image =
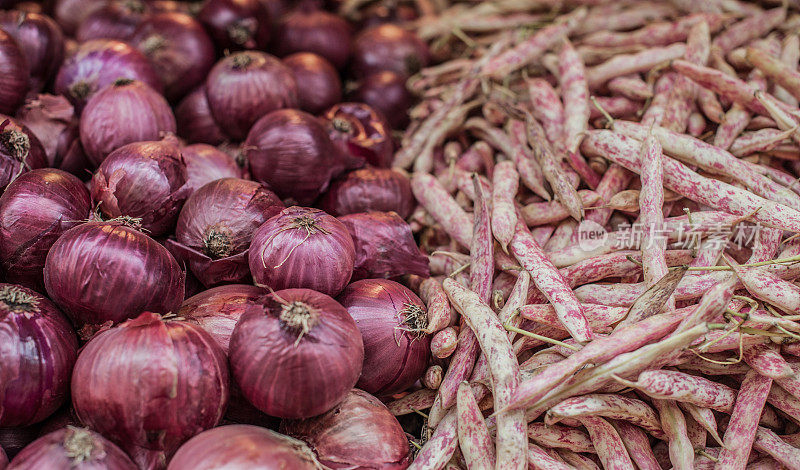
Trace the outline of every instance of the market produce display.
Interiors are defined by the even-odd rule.
[[[217,469],[630,469],[800,469],[800,2],[772,0],[492,0],[0,0],[0,469],[212,470]]]

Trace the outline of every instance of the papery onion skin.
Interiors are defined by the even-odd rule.
[[[213,67],[206,80],[206,93],[211,114],[224,133],[236,141],[246,137],[253,124],[266,114],[279,109],[296,107],[298,102],[298,87],[291,70],[275,57],[259,51],[243,51],[224,58]]]
[[[51,301],[37,292],[18,285],[0,283],[0,342],[3,352],[0,357],[3,379],[0,383],[0,427],[14,427],[25,426],[42,421],[58,409],[68,395],[70,376],[77,354],[78,343],[74,331],[65,317]]]
[[[136,316],[145,311],[164,313],[177,311],[184,296],[184,278],[180,266],[165,248],[144,234],[119,222],[91,222],[70,229],[59,238],[48,253],[44,270],[44,281],[48,294],[63,310],[78,327],[99,325],[109,321],[117,323]]]
[[[346,102],[337,104],[326,111],[323,116],[328,134],[333,142],[342,153],[348,154],[353,158],[377,167],[390,167],[392,162],[393,148],[391,137],[391,129],[384,117],[374,109],[363,103]]]
[[[311,52],[321,56],[327,60],[338,69],[342,69],[346,64],[350,55],[352,39],[352,29],[345,19],[331,13],[320,10],[309,11],[302,7],[282,17],[276,39],[276,48],[278,55],[285,56],[299,52]]]
[[[188,322],[196,323],[208,332],[216,341],[227,356],[229,349],[230,339],[234,328],[238,320],[251,303],[268,292],[264,289],[256,286],[243,284],[230,284],[212,288],[188,298],[182,303],[178,312],[178,316],[184,318]]]
[[[335,218],[319,210],[294,206],[284,210],[261,225],[253,235],[248,256],[251,273],[257,285],[264,285],[276,290],[291,288],[303,288],[312,289],[328,295],[336,295],[345,287],[351,278],[355,253],[352,239],[345,226]]]
[[[319,120],[313,116],[298,110],[280,110],[269,114],[260,119],[252,128],[244,144],[244,149],[253,178],[267,185],[283,198],[290,198],[300,204],[309,205],[322,193],[326,190],[332,179],[346,170],[358,167],[361,163],[350,155],[337,151]]]
[[[280,431],[304,441],[312,448],[320,462],[330,468],[401,470],[409,466],[411,459],[407,437],[401,425],[383,403],[363,390],[352,389],[344,400],[325,414],[304,420],[284,420]]]
[[[270,39],[271,19],[269,14],[259,0],[208,0],[198,14],[198,19],[205,25],[220,50],[260,49],[265,49]]]
[[[17,119],[35,134],[45,150],[48,166],[61,169],[80,177],[85,177],[88,162],[80,142],[78,118],[72,105],[64,96],[58,95],[41,94],[27,100],[17,113]]]
[[[32,169],[43,168],[47,166],[47,158],[43,147],[32,131],[17,120],[0,114],[0,193],[4,190],[8,184],[21,174]]]
[[[15,38],[19,47],[25,56],[29,68],[31,89],[40,90],[54,75],[64,58],[64,38],[61,29],[54,20],[46,15],[35,13],[29,13],[13,10],[0,11],[0,27]]]
[[[368,75],[361,81],[350,97],[350,100],[365,103],[380,112],[394,129],[401,129],[407,126],[409,119],[408,110],[412,103],[412,96],[406,87],[406,81],[404,77],[396,72],[385,70]]]
[[[178,129],[178,135],[185,139],[190,143],[203,143],[213,145],[221,144],[226,138],[224,134],[212,117],[208,102],[204,84],[188,94],[178,105],[175,109],[175,113]]]
[[[62,233],[88,219],[91,208],[91,201],[88,190],[77,177],[57,169],[48,168],[33,170],[23,174],[8,186],[0,198],[0,265],[5,272],[7,280],[35,289],[43,290],[43,269],[48,250]]]
[[[357,76],[364,77],[383,70],[389,70],[397,73],[404,77],[409,77],[428,65],[430,61],[430,52],[424,42],[413,33],[393,24],[384,24],[364,30],[355,38],[351,60],[351,68]]]
[[[345,215],[339,218],[348,230],[354,242],[355,256],[353,280],[372,278],[391,278],[411,274],[425,277],[429,277],[429,260],[418,248],[409,225],[394,212],[370,212]]]
[[[191,192],[191,188],[186,184],[188,178],[185,164],[177,141],[174,137],[159,141],[137,142],[121,146],[109,154],[95,173],[91,182],[91,193],[93,201],[98,205],[98,210],[106,220],[124,216],[140,219],[141,226],[155,237],[172,231],[182,205]]]
[[[165,96],[172,101],[177,100],[202,83],[214,63],[215,53],[213,44],[201,24],[190,15],[176,12],[154,14],[141,23],[131,37],[130,42],[151,60],[165,87]]]
[[[228,402],[229,376],[225,354],[213,338],[199,326],[183,321],[163,320],[157,314],[146,312],[116,327],[101,331],[84,346],[75,364],[71,386],[73,405],[81,421],[122,447],[141,465],[143,460],[156,463],[156,467],[165,468],[167,459],[184,442],[193,436],[219,424]]]
[[[304,470],[317,470],[321,469],[310,449],[302,442],[261,427],[243,424],[236,424],[218,427],[204,432],[192,438],[179,449],[170,463],[167,470],[216,470],[222,468],[229,470],[277,470],[281,469]]]
[[[177,129],[175,118],[166,100],[157,92],[143,82],[121,79],[108,86],[90,98],[81,116],[80,127],[81,142],[88,157],[93,164],[100,165],[111,152],[125,145],[133,142],[158,140],[164,133],[175,133]]]
[[[120,79],[129,79],[144,82],[158,92],[163,91],[163,85],[150,62],[143,54],[127,43],[115,40],[107,40],[102,39],[88,41],[78,45],[76,50],[65,59],[56,76],[54,87],[55,93],[65,95],[75,106],[78,111],[82,110],[89,98],[105,87]]]
[[[82,21],[89,15],[95,11],[103,7],[107,2],[107,0],[55,0],[55,4],[53,10],[54,18],[67,35],[73,35]]]
[[[187,183],[193,192],[204,185],[213,181],[224,178],[242,178],[243,172],[234,159],[226,153],[210,145],[201,143],[182,147],[181,151],[186,165],[188,179]]]
[[[363,359],[363,344],[355,323],[344,308],[331,297],[309,289],[288,289],[277,291],[261,298],[241,316],[232,335],[229,355],[232,373],[246,398],[259,409],[268,415],[285,418],[306,418],[326,412],[343,399],[358,379]]]
[[[366,279],[351,283],[337,299],[354,319],[362,335],[365,351],[364,365],[357,387],[377,396],[388,396],[405,390],[416,382],[426,370],[430,357],[430,338],[422,333],[426,316],[425,305],[411,290],[394,281],[383,279]]]
[[[367,167],[362,169],[355,170],[334,181],[320,202],[320,207],[330,214],[338,217],[349,214],[375,211],[386,212],[395,211],[401,218],[405,219],[410,216],[416,205],[411,189],[409,177],[397,169]]]
[[[0,114],[13,114],[23,102],[29,87],[29,68],[23,50],[12,36],[0,28],[0,75],[1,79],[0,84]]]
[[[150,15],[150,9],[147,3],[139,0],[111,0],[102,7],[85,17],[78,27],[76,33],[76,39],[80,42],[96,39],[114,39],[124,41],[129,41],[137,27]]]
[[[308,52],[300,52],[288,56],[283,59],[283,63],[291,69],[298,85],[298,91],[299,107],[303,110],[312,114],[320,113],[341,100],[342,85],[337,71],[329,62],[319,55]]]
[[[36,440],[20,452],[12,461],[7,469],[11,470],[42,469],[48,468],[55,469],[66,468],[78,470],[137,470],[136,466],[131,460],[120,448],[97,433],[86,429],[69,426],[50,433]]]
[[[180,214],[175,232],[177,242],[192,252],[184,254],[193,273],[206,287],[225,282],[244,282],[250,280],[250,273],[247,254],[253,234],[264,222],[283,210],[285,206],[276,195],[258,182],[235,178],[226,178],[206,184],[190,196]]]

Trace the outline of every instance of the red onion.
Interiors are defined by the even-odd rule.
[[[137,142],[122,146],[108,155],[93,176],[91,184],[92,199],[98,204],[98,209],[104,218],[111,219],[124,216],[141,219],[141,226],[155,236],[162,235],[172,230],[182,205],[191,192],[191,188],[186,184],[187,172],[177,140],[173,138],[160,141]],[[87,112],[92,108],[87,107]]]
[[[0,427],[25,426],[42,421],[55,411],[67,397],[70,376],[77,354],[78,343],[75,334],[67,320],[51,301],[35,291],[12,284],[0,284],[0,342],[3,348],[0,357],[0,369],[2,376],[0,383]]]
[[[283,198],[290,198],[301,204],[310,204],[327,188],[332,178],[346,170],[358,167],[360,162],[349,155],[336,151],[319,120],[313,116],[297,110],[281,110],[269,114],[260,119],[252,128],[244,144],[244,149],[253,178],[266,184]]]
[[[350,284],[338,299],[355,321],[362,335],[365,350],[363,371],[356,387],[379,396],[388,396],[405,390],[419,380],[427,367],[430,359],[430,338],[422,332],[426,325],[426,312],[424,303],[409,289],[394,281],[382,279],[365,279]]]
[[[54,11],[54,17],[67,35],[73,35],[82,21],[88,16],[105,5],[108,0],[55,0]]]
[[[261,298],[241,316],[231,337],[229,358],[232,372],[245,397],[259,409],[268,415],[285,418],[306,418],[326,412],[342,400],[358,379],[363,359],[363,345],[355,323],[342,306],[329,296],[309,289],[289,289],[277,291]]]
[[[284,64],[291,69],[298,84],[302,84],[298,91],[299,108],[312,114],[316,114],[341,101],[341,93],[342,85],[337,70],[326,60],[317,54],[305,52],[289,55],[283,59]]]
[[[138,26],[149,16],[150,10],[147,4],[138,0],[111,0],[102,7],[88,15],[79,25],[76,32],[76,39],[80,42],[85,42],[94,39],[114,39],[124,41],[129,40]]]
[[[99,434],[90,430],[71,426],[68,426],[48,434],[38,439],[28,446],[13,459],[8,469],[12,470],[41,469],[58,469],[93,470],[97,469],[118,470],[137,470],[136,466],[122,450]]]
[[[261,427],[242,424],[234,424],[220,427],[203,432],[191,439],[181,447],[170,462],[168,470],[217,470],[222,468],[228,470],[281,469],[304,470],[318,470],[319,465],[310,449],[302,442]]]
[[[367,105],[362,103],[341,103],[335,105],[325,112],[324,117],[329,136],[340,151],[362,161],[374,166],[383,167],[390,167],[392,162],[393,146],[391,139],[391,129],[383,116]]]
[[[81,177],[85,176],[88,163],[80,142],[78,118],[73,107],[65,97],[45,94],[41,94],[27,101],[19,110],[17,116],[20,122],[28,127],[36,136],[45,150],[48,166],[61,169]]]
[[[284,420],[281,431],[306,442],[313,450],[322,464],[330,468],[365,468],[369,469],[400,470],[407,468],[410,463],[410,456],[408,440],[401,425],[384,404],[368,393],[354,388],[348,394],[344,400],[331,410],[320,416],[298,421]]]
[[[223,133],[212,117],[207,98],[204,86],[200,86],[185,97],[175,109],[175,115],[177,122],[178,130],[178,134],[190,143],[202,143],[214,145],[218,145],[224,141],[225,137]]]
[[[91,208],[91,203],[88,190],[77,177],[57,169],[37,169],[22,175],[9,185],[0,198],[0,265],[5,270],[7,280],[37,289],[43,288],[42,271],[48,251],[55,241],[62,233],[87,219]]]
[[[224,352],[205,330],[189,322],[162,319],[157,314],[146,312],[116,327],[100,332],[84,346],[75,364],[71,387],[73,404],[81,421],[119,445],[137,460],[141,468],[164,468],[168,458],[184,442],[193,436],[218,424],[228,403],[229,374]]]
[[[354,41],[351,68],[357,76],[364,77],[383,70],[393,71],[405,77],[409,77],[430,63],[430,53],[424,42],[413,33],[393,24],[384,24],[361,31]]]
[[[21,174],[29,170],[46,167],[47,161],[45,152],[41,144],[31,130],[14,119],[0,114],[0,192],[2,192],[8,184]]]
[[[44,282],[48,294],[64,311],[77,327],[98,325],[111,321],[117,323],[136,316],[145,311],[164,313],[176,311],[183,299],[184,285],[183,273],[175,260],[165,248],[144,234],[119,222],[90,222],[70,229],[59,238],[48,253],[44,270]]]
[[[412,21],[419,17],[413,5],[401,4],[394,2],[388,4],[384,3],[374,3],[365,7],[361,12],[360,30],[387,23],[401,24]]]
[[[28,64],[22,49],[11,35],[0,28],[0,78],[0,113],[12,115],[22,103],[28,90],[29,71]]]
[[[298,52],[311,52],[321,56],[327,60],[337,68],[342,69],[346,64],[350,54],[352,39],[352,30],[349,24],[342,18],[331,13],[319,10],[308,11],[300,8],[284,16],[281,20],[276,40],[276,48],[278,55],[284,56]]]
[[[289,0],[258,0],[267,11],[273,27],[277,27],[279,21],[289,9]]]
[[[215,42],[220,49],[234,50],[247,49],[265,49],[270,38],[271,20],[267,11],[258,0],[208,0],[198,14],[198,19],[206,26]]]
[[[243,174],[242,170],[233,158],[226,153],[210,145],[204,144],[196,144],[187,146],[181,149],[186,166],[188,178],[187,184],[193,192],[202,186],[213,181],[224,178],[241,178]]]
[[[119,79],[139,80],[160,92],[164,87],[150,62],[143,54],[127,43],[114,40],[92,40],[78,45],[76,50],[68,56],[60,68],[56,77],[54,88],[55,93],[64,95],[80,110],[95,93]]]
[[[248,250],[254,231],[262,224],[284,208],[283,204],[274,193],[259,183],[235,178],[226,178],[206,184],[190,196],[180,214],[175,232],[176,238],[193,273],[204,285],[209,286],[225,282],[242,282],[249,281]]]
[[[406,78],[392,71],[381,71],[366,76],[351,95],[351,100],[365,103],[381,113],[394,129],[403,129],[409,122],[408,110],[412,102],[412,95],[405,86]]]
[[[169,12],[153,15],[139,25],[129,41],[150,59],[165,87],[165,96],[172,101],[179,99],[197,86],[202,83],[214,63],[215,55],[213,43],[199,22],[186,13]]]
[[[40,90],[53,76],[63,60],[64,56],[64,38],[60,27],[47,15],[10,10],[11,11],[0,11],[0,27],[8,33],[13,36],[27,60],[30,75],[31,89]]]
[[[125,145],[134,142],[158,140],[164,132],[176,133],[176,120],[166,100],[157,92],[143,82],[126,79],[120,79],[91,97],[81,115],[80,128],[81,141],[87,155],[93,164],[100,165],[111,152]]]
[[[355,258],[353,280],[372,278],[391,278],[409,274],[413,274],[425,277],[429,276],[429,260],[418,248],[409,225],[394,212],[369,212],[345,215],[339,219],[347,228],[353,240],[355,248]]]
[[[290,69],[273,56],[259,51],[246,51],[233,54],[219,61],[212,69],[206,81],[206,93],[212,116],[223,131],[230,137],[236,140],[242,140],[256,121],[263,116],[277,109],[296,107],[298,99],[298,87]]]
[[[402,172],[396,169],[368,167],[350,172],[340,179],[334,181],[329,189],[321,200],[320,207],[328,213],[335,216],[364,212],[377,211],[387,212],[394,211],[404,219],[410,216],[416,205],[411,189],[409,178]]]
[[[273,289],[300,288],[313,289],[329,295],[336,295],[346,286],[352,275],[354,255],[353,241],[345,226],[335,218],[317,209],[305,208],[294,206],[284,210],[260,226],[253,235],[248,257],[251,272],[256,283]]]
[[[178,315],[187,321],[196,323],[208,332],[220,346],[226,354],[228,354],[231,335],[238,320],[251,303],[266,293],[265,289],[256,286],[240,284],[232,284],[211,288],[185,300],[178,311]]]

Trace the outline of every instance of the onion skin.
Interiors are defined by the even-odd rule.
[[[58,409],[67,397],[71,371],[76,360],[78,344],[74,331],[68,321],[53,303],[41,294],[21,286],[0,283],[0,343],[2,347],[1,364],[2,378],[0,385],[0,427],[12,427],[25,426],[42,421]]]
[[[82,110],[89,98],[105,87],[120,79],[129,79],[144,82],[158,92],[163,91],[163,85],[150,62],[143,54],[127,43],[115,40],[101,40],[88,41],[78,45],[76,50],[67,57],[57,73],[54,88],[55,93],[66,96],[75,106],[78,111]]]
[[[284,418],[306,418],[326,412],[343,399],[358,379],[363,359],[363,345],[355,323],[344,308],[331,297],[308,289],[287,289],[262,297],[242,315],[233,332],[230,345],[230,361],[232,373],[246,398],[260,410],[269,415]]]
[[[215,55],[213,43],[199,22],[186,13],[168,12],[153,15],[141,23],[131,37],[130,42],[151,60],[165,87],[165,96],[171,101],[176,101],[202,83],[214,63]]]
[[[17,117],[21,123],[27,126],[36,136],[45,150],[48,166],[61,169],[80,177],[85,177],[88,162],[80,142],[78,118],[71,103],[63,96],[41,94],[32,99],[28,99],[18,112]]]
[[[275,46],[278,56],[285,56],[299,52],[311,52],[323,57],[338,69],[342,69],[347,63],[352,48],[352,28],[343,18],[325,11],[299,8],[284,16],[281,20]]]
[[[206,94],[205,87],[201,86],[190,93],[183,99],[175,109],[175,113],[178,129],[178,135],[190,143],[203,143],[213,145],[218,145],[225,141],[226,137],[214,120],[211,114]]]
[[[374,211],[387,212],[394,211],[404,220],[410,216],[416,205],[411,188],[409,178],[403,173],[396,169],[368,167],[350,172],[343,177],[334,181],[331,186],[321,200],[320,207],[328,213],[337,217],[349,214]]]
[[[325,129],[317,118],[299,110],[280,110],[269,114],[260,119],[252,128],[244,144],[244,149],[253,178],[267,185],[283,198],[290,198],[301,205],[309,205],[322,193],[326,190],[332,179],[346,170],[358,167],[361,162],[348,155],[336,150],[326,133]],[[315,171],[308,171],[311,167]]]
[[[410,226],[394,212],[370,212],[345,215],[339,218],[348,230],[353,240],[355,249],[355,258],[353,280],[372,278],[391,278],[409,274],[425,277],[429,277],[429,262],[427,256],[421,253],[414,239]]]
[[[218,424],[228,403],[229,375],[224,352],[205,330],[189,322],[163,320],[157,314],[146,312],[116,327],[102,331],[84,346],[75,364],[71,387],[73,405],[80,420],[122,447],[141,465],[143,460],[162,468],[166,466],[166,460],[184,442],[193,436]]]
[[[411,459],[407,437],[400,424],[384,404],[368,393],[358,389],[352,389],[341,403],[323,415],[305,420],[284,420],[281,427],[282,432],[306,442],[316,454],[319,462],[330,468],[399,470],[409,467]]]
[[[360,83],[349,98],[353,101],[365,103],[380,112],[394,129],[403,129],[409,124],[408,110],[411,106],[413,98],[405,85],[406,80],[401,74],[386,70],[367,75]]]
[[[224,178],[243,178],[243,172],[234,159],[226,153],[210,145],[201,143],[185,146],[181,150],[186,166],[188,179],[187,183],[193,192],[204,185],[213,181]]]
[[[175,118],[166,100],[157,92],[143,82],[122,79],[105,88],[90,98],[81,116],[80,127],[81,142],[88,157],[94,165],[100,165],[110,153],[126,144],[143,141],[151,141],[159,139],[164,132],[175,133],[177,129]]]
[[[394,281],[382,279],[365,279],[350,284],[338,299],[355,321],[362,335],[365,353],[363,370],[358,382],[357,387],[377,396],[388,396],[405,390],[415,383],[424,373],[430,359],[430,337],[414,331],[424,329],[418,322],[424,323],[426,312],[424,303],[409,289]]]
[[[102,7],[94,11],[83,19],[77,29],[76,38],[80,43],[95,39],[115,39],[127,42],[132,36],[137,27],[150,15],[150,8],[145,2],[138,0],[111,0]]]
[[[341,153],[349,155],[355,159],[373,166],[386,168],[392,166],[393,144],[391,138],[391,129],[384,117],[378,112],[364,103],[355,103],[349,102],[336,104],[325,112],[323,117],[329,136]]]
[[[407,78],[427,66],[430,62],[430,52],[424,42],[413,33],[393,24],[384,24],[364,30],[355,38],[351,60],[351,69],[357,77],[364,77],[383,70],[389,70]]]
[[[31,89],[36,90],[42,89],[54,75],[64,58],[64,38],[61,29],[55,21],[46,15],[35,13],[29,13],[13,10],[0,11],[0,27],[8,33],[13,36],[24,55],[29,68]]]
[[[2,79],[0,83],[0,114],[13,114],[19,106],[23,103],[25,96],[28,91],[29,69],[23,50],[12,36],[0,28],[0,75]]]
[[[107,2],[107,0],[55,0],[54,11],[53,10],[54,18],[61,27],[66,35],[73,35],[82,21],[93,12],[103,7]]]
[[[66,468],[80,470],[93,470],[97,469],[118,470],[137,470],[136,466],[124,452],[114,444],[95,432],[86,429],[69,426],[48,434],[36,440],[20,452],[9,465],[8,470],[22,470],[34,468]]]
[[[285,206],[276,195],[258,182],[234,178],[226,178],[206,184],[190,196],[180,214],[175,232],[177,241],[184,249],[184,258],[188,259],[191,270],[204,285],[211,286],[221,283],[244,282],[249,280],[248,250],[254,232],[266,221],[283,210]]]
[[[21,174],[32,169],[43,168],[47,166],[47,158],[43,147],[31,130],[14,119],[0,114],[0,193],[4,190],[8,184]]]
[[[288,56],[283,59],[283,63],[290,68],[299,86],[298,95],[299,107],[303,110],[312,114],[319,113],[341,101],[342,84],[337,71],[329,62],[319,55],[308,52],[300,52]]]
[[[211,114],[224,133],[234,140],[243,140],[255,122],[268,113],[279,109],[296,107],[298,102],[298,86],[290,69],[273,56],[259,51],[246,51],[233,54],[220,60],[212,69],[206,80],[206,93]]]
[[[117,323],[136,316],[145,311],[164,313],[177,311],[184,295],[184,277],[179,265],[165,248],[141,232],[117,222],[104,223],[92,222],[69,229],[59,238],[48,253],[44,270],[44,283],[49,296],[64,310],[76,326],[96,326],[109,321]]]
[[[62,233],[88,219],[91,208],[91,202],[88,191],[82,182],[76,177],[60,170],[47,168],[35,170],[25,173],[10,184],[0,198],[0,264],[5,272],[7,280],[35,289],[43,290],[43,269],[48,251]]]
[[[335,218],[319,210],[294,206],[284,210],[260,226],[253,235],[248,256],[250,269],[256,284],[267,286],[276,290],[291,288],[301,288],[312,289],[328,295],[336,295],[345,287],[351,278],[355,253],[352,239],[345,226]]]
[[[167,470],[216,470],[222,468],[229,470],[278,470],[282,469],[303,470],[317,470],[321,469],[310,449],[302,442],[261,427],[241,424],[223,426],[203,432],[190,440],[179,449],[170,463]]]
[[[176,139],[167,139],[160,141],[131,143],[123,146],[110,153],[95,173],[91,182],[91,196],[105,220],[126,216],[140,219],[141,226],[154,236],[162,235],[172,230],[182,205],[191,192],[191,188],[187,184],[187,171]]]
[[[220,50],[265,49],[270,39],[271,19],[268,12],[259,0],[208,0],[197,14],[198,18],[206,27]]]
[[[211,335],[227,356],[229,349],[230,339],[234,328],[238,320],[251,303],[268,292],[264,289],[256,286],[243,284],[231,284],[211,288],[187,299],[182,303],[178,312],[178,316],[184,318],[188,322],[196,323]]]

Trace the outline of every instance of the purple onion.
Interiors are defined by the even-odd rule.
[[[193,192],[204,185],[211,182],[224,178],[242,178],[243,172],[241,168],[231,156],[213,146],[201,143],[185,146],[181,149],[186,166],[188,179],[187,184]]]
[[[412,96],[406,87],[406,79],[401,75],[392,71],[381,71],[366,76],[359,84],[349,98],[353,101],[365,103],[381,113],[394,129],[403,129],[409,122],[408,110],[412,103]]]
[[[327,60],[338,69],[342,69],[346,64],[350,54],[352,39],[352,30],[349,24],[341,17],[324,11],[299,8],[282,18],[276,40],[276,48],[278,55],[284,56],[299,52],[311,52],[321,56]]]
[[[393,146],[391,135],[391,129],[383,116],[378,112],[364,103],[353,103],[349,102],[336,104],[324,113],[323,118],[328,134],[333,142],[343,154],[349,155],[353,158],[374,166],[383,167],[390,167],[392,162]]]
[[[95,11],[103,7],[109,0],[55,0],[54,11],[54,17],[63,30],[66,35],[73,35],[83,20]]]
[[[4,190],[8,184],[21,174],[32,169],[43,168],[47,166],[47,158],[43,147],[31,130],[14,119],[0,114],[0,193]]]
[[[29,69],[23,50],[12,36],[0,28],[0,78],[0,113],[12,115],[23,102],[29,86]]]
[[[20,470],[40,468],[65,468],[77,470],[137,470],[136,466],[131,460],[120,448],[97,433],[83,428],[68,426],[41,437],[28,446],[14,458],[7,469],[12,470]]]
[[[313,114],[319,113],[341,101],[342,91],[342,85],[337,70],[326,60],[317,54],[306,52],[299,52],[283,58],[283,62],[292,72],[299,86],[298,93],[299,107],[303,110]]]
[[[190,143],[203,143],[213,145],[220,144],[227,139],[212,117],[208,102],[204,85],[199,87],[187,95],[174,110],[178,128],[178,134]]]
[[[218,47],[224,50],[265,49],[270,38],[271,19],[267,11],[259,0],[208,0],[198,14],[198,18],[207,28]]]
[[[80,43],[95,39],[113,39],[127,42],[132,36],[137,27],[150,15],[150,9],[145,2],[138,0],[112,0],[90,14],[79,25],[76,34],[76,38]]]
[[[368,167],[350,172],[341,178],[334,181],[320,202],[320,207],[330,214],[338,217],[349,214],[374,211],[385,212],[395,211],[401,218],[405,219],[410,216],[416,205],[411,189],[409,178],[402,172],[396,169]]]
[[[430,53],[425,43],[413,33],[393,24],[384,24],[361,31],[354,41],[351,68],[357,76],[364,77],[385,70],[393,71],[405,77],[409,77],[428,65],[430,61]]]
[[[27,60],[30,75],[31,89],[40,90],[48,83],[60,66],[64,57],[64,38],[61,29],[55,21],[46,15],[35,13],[27,13],[14,10],[0,12],[0,27],[14,37]]]

